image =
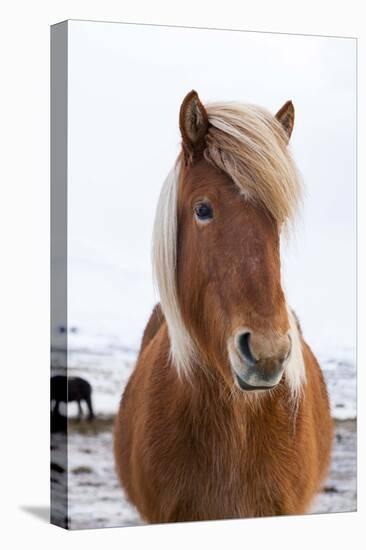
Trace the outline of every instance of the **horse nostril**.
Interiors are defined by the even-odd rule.
[[[241,334],[238,339],[238,344],[239,350],[241,354],[247,362],[251,365],[255,365],[257,361],[251,352],[249,343],[250,339],[250,332],[246,332],[246,333]]]

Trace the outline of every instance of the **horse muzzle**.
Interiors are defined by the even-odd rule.
[[[234,343],[229,344],[229,355],[236,385],[241,389],[245,391],[266,390],[274,388],[280,381],[283,375],[287,361],[291,352],[291,340],[288,334],[281,336],[273,337],[269,339],[262,335],[252,333],[249,331],[241,331],[234,337]]]

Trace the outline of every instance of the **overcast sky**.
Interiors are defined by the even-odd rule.
[[[152,288],[150,262],[151,233],[157,199],[161,186],[179,151],[178,113],[182,99],[189,90],[196,89],[203,101],[234,100],[258,104],[275,113],[287,99],[293,99],[297,118],[290,145],[304,181],[306,192],[301,220],[297,225],[296,237],[283,249],[283,267],[284,283],[291,305],[297,310],[310,343],[318,350],[353,346],[355,341],[355,148],[356,133],[355,40],[349,39],[159,27],[73,21],[69,26],[68,168],[69,308],[70,322],[83,326],[113,326],[125,343],[137,343],[155,299]]]

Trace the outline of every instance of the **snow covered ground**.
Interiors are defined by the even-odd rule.
[[[70,335],[69,364],[69,376],[81,376],[89,381],[93,387],[93,401],[97,419],[93,422],[76,422],[77,408],[75,403],[68,404],[69,424],[68,453],[68,514],[70,527],[76,529],[136,525],[143,523],[137,512],[126,499],[118,483],[115,473],[112,446],[112,429],[113,421],[123,389],[133,368],[136,357],[136,350],[126,348],[113,339],[108,343],[106,337],[92,338],[98,345],[94,349],[90,348],[90,338],[80,332],[76,332]],[[319,359],[326,378],[330,396],[333,416],[336,420],[336,431],[330,472],[323,491],[315,498],[311,513],[340,512],[356,510],[356,373],[353,350],[342,349],[334,356],[320,354]],[[55,352],[53,356],[54,366],[62,359],[62,354]]]
[[[75,431],[75,426],[72,422],[69,434],[69,490],[68,497],[70,528],[77,529],[139,525],[143,523],[137,511],[126,499],[118,483],[115,473],[112,457],[112,433],[107,424],[98,428],[82,425],[80,434],[80,424]],[[323,489],[316,497],[309,513],[325,513],[348,512],[356,510],[356,493],[357,489],[356,474],[356,423],[351,421],[337,423],[332,463],[329,474]]]

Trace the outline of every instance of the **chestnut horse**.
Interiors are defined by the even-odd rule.
[[[256,106],[231,103],[203,104],[193,90],[184,99],[180,113],[182,151],[162,190],[157,209],[153,240],[153,263],[160,299],[146,327],[137,364],[124,392],[115,424],[114,449],[118,476],[127,495],[146,522],[166,522],[299,514],[307,511],[326,474],[331,452],[332,428],[327,390],[318,362],[304,340],[297,320],[287,303],[281,284],[279,235],[292,221],[300,196],[299,178],[287,146],[294,125],[294,107],[289,100],[275,116]]]

